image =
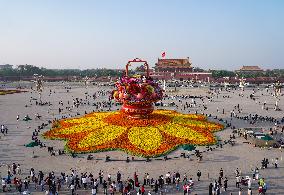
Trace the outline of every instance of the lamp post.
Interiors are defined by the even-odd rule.
[[[276,81],[274,84],[274,94],[276,99],[275,106],[275,110],[277,111],[281,110],[279,108],[278,101],[280,100],[281,94],[281,87],[282,87],[280,83],[280,81]]]
[[[240,80],[239,87],[240,87],[242,91],[244,91],[244,87],[245,85],[243,76]]]
[[[89,87],[88,86],[88,81],[89,79],[87,75],[86,78],[85,76],[83,80],[84,82],[85,88]]]
[[[276,98],[277,98],[281,96],[281,86],[280,81],[278,81],[274,83],[274,94]]]
[[[39,95],[39,100],[41,104],[42,102],[41,97],[42,97],[41,95],[43,91],[43,77],[42,75],[34,74],[35,81],[36,85],[36,91],[37,91]]]

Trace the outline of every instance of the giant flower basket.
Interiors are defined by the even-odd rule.
[[[112,97],[117,101],[123,103],[121,110],[129,118],[139,119],[144,118],[148,118],[151,113],[153,112],[154,108],[153,103],[158,101],[162,99],[163,95],[163,91],[158,84],[158,83],[153,80],[149,75],[149,67],[147,61],[141,60],[137,58],[136,59],[129,61],[126,66],[125,76],[124,76],[116,82],[116,87],[117,89],[113,91]],[[145,75],[139,75],[129,76],[128,67],[134,62],[144,63],[143,69],[145,69],[146,73]]]
[[[208,121],[205,116],[196,114],[183,114],[170,110],[154,110],[153,103],[162,99],[163,91],[155,81],[149,77],[149,68],[147,62],[139,59],[135,59],[128,62],[126,66],[126,74],[116,84],[116,88],[111,95],[115,100],[123,104],[120,111],[104,112],[94,112],[78,118],[62,119],[53,124],[53,128],[42,135],[49,139],[62,139],[67,141],[66,146],[66,150],[77,153],[100,152],[110,150],[121,150],[134,155],[146,157],[156,157],[167,154],[180,146],[189,145],[210,145],[216,143],[216,139],[213,133],[222,129],[224,125]],[[128,76],[128,66],[133,62],[143,62],[146,70],[146,75],[136,76]]]

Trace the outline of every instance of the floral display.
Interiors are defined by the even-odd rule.
[[[208,121],[205,116],[194,114],[182,114],[175,111],[167,110],[156,110],[146,119],[130,119],[126,117],[123,112],[96,112],[88,114],[80,118],[64,119],[60,120],[53,124],[53,128],[42,135],[49,139],[62,139],[67,141],[66,145],[66,149],[72,152],[78,153],[97,152],[111,150],[122,150],[130,154],[146,157],[156,157],[166,154],[180,146],[185,144],[202,145],[208,145],[216,143],[216,139],[213,134],[213,132],[221,130],[224,125]]]
[[[135,60],[131,60],[126,64],[125,75],[121,78],[115,83],[116,89],[111,93],[111,98],[123,104],[121,108],[121,112],[129,119],[136,119],[149,118],[149,116],[154,110],[153,103],[158,101],[163,98],[163,91],[160,87],[158,83],[151,78],[149,72],[149,66],[147,62],[138,58],[133,59]],[[139,72],[145,70],[145,74],[129,76],[128,72],[129,72],[128,68],[133,62],[145,63],[139,68]]]
[[[125,76],[118,80],[115,85],[117,89],[113,91],[112,96],[112,98],[119,102],[129,104],[127,105],[138,104],[147,104],[151,103],[156,102],[162,99],[163,95],[163,91],[160,87],[157,82],[155,82],[152,78],[144,76],[137,75],[132,77]]]
[[[26,91],[16,90],[1,90],[0,88],[0,95],[4,95],[18,93],[24,92]]]

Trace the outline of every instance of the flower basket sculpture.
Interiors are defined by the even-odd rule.
[[[181,146],[194,145],[209,145],[218,142],[213,133],[222,129],[224,125],[208,121],[205,116],[196,114],[183,114],[170,110],[154,110],[153,103],[162,99],[163,95],[163,91],[157,83],[149,75],[149,68],[147,62],[137,58],[127,63],[125,75],[116,82],[116,90],[113,91],[112,96],[115,100],[122,103],[121,111],[109,112],[94,112],[81,117],[76,118],[62,119],[53,124],[53,128],[42,135],[49,139],[61,139],[66,140],[66,150],[72,152],[80,153],[95,152],[99,152],[111,150],[123,150],[129,154],[141,156],[148,158],[164,155],[172,151]],[[128,67],[134,62],[144,63],[139,70],[142,75],[130,76],[128,73]]]
[[[153,80],[149,75],[149,66],[147,62],[138,58],[130,61],[126,64],[126,68],[125,75],[117,81],[115,85],[117,89],[113,91],[112,96],[115,100],[122,103],[121,111],[128,116],[126,117],[139,119],[140,118],[148,118],[151,113],[153,112],[154,108],[153,103],[158,101],[162,99],[163,95],[163,91],[158,84],[158,83]],[[133,62],[144,63],[145,75],[137,75],[129,76],[129,72],[128,68]]]

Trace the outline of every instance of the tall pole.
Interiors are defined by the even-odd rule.
[[[279,107],[278,103],[280,99],[281,95],[281,85],[279,81],[278,81],[274,83],[274,94],[276,99],[275,106],[275,110],[278,111],[280,110]]]
[[[88,87],[88,81],[89,79],[87,75],[83,80],[84,80],[85,89],[86,88]]]
[[[39,95],[39,100],[41,104],[42,102],[41,97],[42,99],[43,84],[43,77],[42,75],[34,74],[34,76],[36,84],[36,89]]]
[[[243,76],[240,80],[240,82],[239,86],[243,92],[244,90],[244,81]]]

